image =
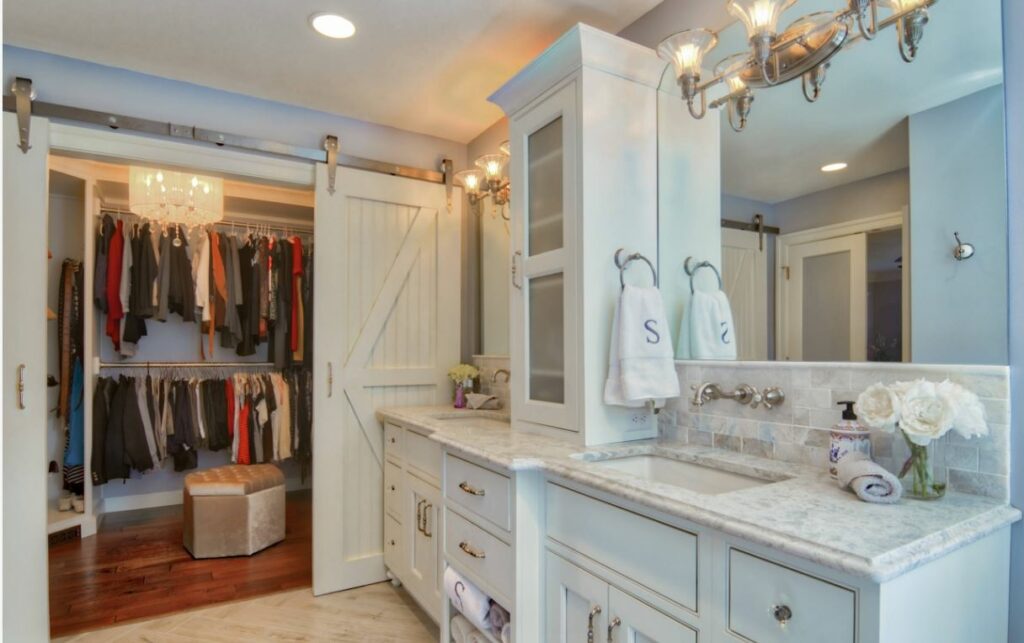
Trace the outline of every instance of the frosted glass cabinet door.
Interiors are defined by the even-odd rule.
[[[608,584],[549,551],[547,555],[546,574],[546,642],[551,643],[585,643],[604,640],[607,626],[606,614],[607,610]]]
[[[513,120],[510,126],[512,149],[511,179],[521,197],[513,201],[514,283],[512,309],[513,396],[516,418],[543,425],[577,431],[574,376],[576,348],[566,329],[574,327],[575,305],[574,232],[577,226],[576,85],[572,82]]]

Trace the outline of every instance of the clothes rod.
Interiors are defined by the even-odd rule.
[[[325,150],[315,149],[185,125],[128,116],[51,103],[31,101],[31,115],[106,127],[111,129],[129,131],[212,144],[221,147],[225,147],[315,162],[327,162],[328,154]],[[446,184],[445,173],[438,171],[387,163],[345,154],[337,153],[338,166],[369,171],[442,184]],[[3,99],[3,111],[17,113],[15,96],[6,95]]]
[[[274,362],[219,362],[207,361],[185,362],[161,361],[151,362],[99,362],[98,366],[102,369],[147,368],[234,368],[240,367],[245,368],[257,367],[262,368],[275,367]]]
[[[249,228],[308,236],[314,234],[314,227],[304,222],[299,225],[272,223],[256,219],[231,219],[218,221],[210,225],[222,228],[231,228],[242,229]],[[130,211],[118,208],[102,206],[97,217],[106,214],[112,214],[139,218],[142,222],[146,219]]]

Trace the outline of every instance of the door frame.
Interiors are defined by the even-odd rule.
[[[31,121],[33,134],[41,126],[47,126],[48,152],[76,157],[120,162],[157,164],[164,167],[177,167],[269,183],[314,189],[314,163],[224,149],[200,144],[150,138],[124,132],[116,132],[62,123],[56,123],[33,117]],[[4,487],[17,490],[22,503],[44,509],[47,503],[47,485],[24,484],[16,469],[5,467],[3,474]],[[4,441],[4,461],[38,463],[38,453],[45,453],[46,431],[38,431],[35,440]],[[19,623],[45,623],[47,635],[49,630],[49,606],[47,600],[33,600],[29,605],[22,601],[12,602],[17,596],[4,596],[4,607],[16,608]],[[16,542],[39,542],[45,547],[46,527],[31,520],[4,521],[5,536]],[[48,198],[48,162],[39,172],[39,176],[23,181],[22,189],[39,190],[38,199],[45,203]],[[45,556],[31,556],[29,578],[45,578],[48,587],[48,562]],[[23,157],[16,147],[17,140],[4,136],[5,166],[18,163]],[[36,379],[27,378],[26,399],[37,404],[45,392],[31,390]],[[314,470],[313,479],[314,494],[317,486],[317,476]],[[26,213],[7,213],[7,216],[26,215]],[[40,380],[37,384],[41,391],[45,384]],[[314,422],[314,441],[317,428]]]
[[[903,261],[901,290],[902,306],[902,359],[904,363],[911,361],[911,262],[909,207],[905,205],[901,210],[796,232],[778,235],[776,239],[776,331],[775,336],[777,357],[786,354],[788,325],[787,310],[790,295],[787,274],[790,263],[790,249],[797,245],[860,233],[879,232],[898,228],[902,230]]]

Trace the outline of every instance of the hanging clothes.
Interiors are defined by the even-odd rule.
[[[115,351],[120,352],[120,321],[123,316],[120,294],[121,273],[123,268],[124,238],[122,221],[117,221],[109,247],[106,280],[107,318],[105,332],[113,343]]]

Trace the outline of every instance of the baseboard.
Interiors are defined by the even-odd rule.
[[[100,515],[125,511],[179,505],[183,503],[182,489],[129,495],[115,497],[103,498],[99,504],[97,511]],[[310,488],[310,480],[306,479],[305,483],[296,478],[286,478],[286,491],[292,491]]]

